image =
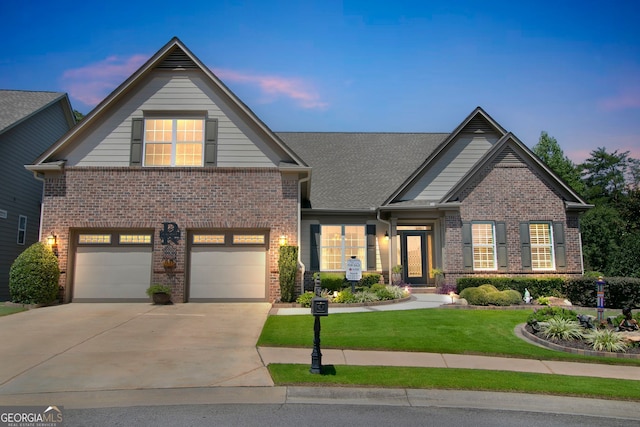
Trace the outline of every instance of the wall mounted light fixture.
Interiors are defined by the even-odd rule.
[[[288,241],[286,236],[285,235],[281,235],[279,239],[279,244],[280,246],[284,246],[287,245]]]

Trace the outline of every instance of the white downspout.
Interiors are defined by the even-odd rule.
[[[387,246],[388,258],[389,280],[389,284],[391,284],[392,257],[392,246],[393,238],[391,234],[391,222],[381,219],[380,214],[381,213],[379,209],[377,209],[376,217],[378,221],[383,223],[387,225],[387,232],[389,236],[389,240]]]
[[[304,264],[301,259],[301,200],[302,184],[307,182],[311,179],[310,172],[308,172],[306,177],[300,180],[299,181],[299,186],[297,206],[298,207],[297,212],[297,228],[298,234],[297,238],[298,250],[298,262],[300,266],[301,270],[301,295],[304,294],[304,275],[306,270],[306,266]]]
[[[42,182],[42,187],[41,204],[40,209],[39,228],[38,241],[42,241],[42,235],[44,207],[45,187],[46,181],[44,177],[39,174],[39,173],[34,171],[33,174],[35,178],[36,179]]]

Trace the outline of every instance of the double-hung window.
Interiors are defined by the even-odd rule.
[[[480,222],[472,224],[472,237],[473,259],[473,270],[497,270],[496,245],[495,230],[493,222]]]
[[[19,216],[18,227],[17,240],[17,244],[21,245],[25,245],[26,239],[27,221],[27,217],[22,215]]]
[[[554,260],[553,239],[552,225],[549,223],[529,223],[529,230],[531,257],[531,266],[532,270],[555,270]]]
[[[367,265],[366,257],[367,253],[366,227],[363,225],[322,225],[320,231],[320,269],[323,271],[344,271],[346,268],[346,261],[354,256],[361,261],[363,266]]]
[[[186,167],[193,166],[203,166],[204,152],[204,120],[200,119],[182,118],[167,119],[163,118],[146,118],[144,124],[144,166],[182,166]]]

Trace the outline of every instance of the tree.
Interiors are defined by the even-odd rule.
[[[542,131],[538,142],[533,148],[533,152],[563,180],[573,189],[581,195],[584,194],[585,186],[580,175],[580,169],[566,156],[555,138],[548,135],[547,131]]]
[[[615,203],[624,195],[627,189],[627,176],[629,172],[629,166],[634,164],[633,159],[628,159],[629,152],[618,153],[617,150],[612,153],[607,153],[606,148],[601,147],[590,153],[591,157],[589,158],[581,165],[584,182],[587,188],[586,192],[586,196],[589,201],[593,203]]]
[[[74,109],[73,112],[76,123],[80,122],[83,118],[84,120],[85,115],[78,111]]]
[[[620,247],[620,243],[624,232],[624,222],[616,208],[609,206],[598,206],[586,212],[580,219],[580,227],[582,235],[583,253],[586,271],[599,271],[607,275],[609,274],[610,266]]]

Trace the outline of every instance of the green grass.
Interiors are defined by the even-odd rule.
[[[3,304],[5,303],[0,303],[0,316],[4,316],[27,310],[25,308],[19,307],[7,306]]]
[[[640,360],[603,358],[582,356],[540,348],[517,337],[514,333],[515,326],[525,322],[532,310],[469,310],[430,309],[418,310],[333,314],[321,319],[321,347],[325,348],[423,352],[457,354],[474,354],[523,358],[555,360],[594,361],[602,363],[634,365],[640,366]],[[286,347],[311,347],[313,343],[313,317],[309,315],[295,316],[268,316],[257,346]]]
[[[581,377],[528,373],[458,369],[386,367],[372,367],[333,365],[324,366],[323,375],[309,374],[309,365],[273,364],[268,367],[275,384],[280,386],[295,385],[358,386],[390,388],[462,389],[467,390],[514,392],[558,395],[640,401],[640,388],[637,381],[627,380]]]

